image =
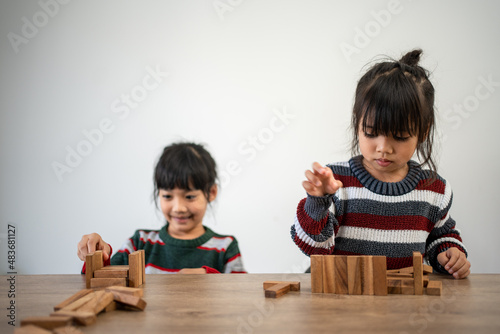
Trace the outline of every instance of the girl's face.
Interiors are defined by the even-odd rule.
[[[193,239],[202,235],[205,231],[202,225],[202,221],[209,202],[215,199],[217,192],[217,186],[214,185],[210,192],[208,200],[202,190],[188,190],[176,188],[169,190],[159,189],[159,197],[160,205],[164,216],[169,223],[168,232],[172,237],[180,239]]]
[[[415,136],[411,136],[407,133],[402,133],[396,136],[373,135],[372,129],[369,125],[364,132],[361,125],[358,130],[359,146],[363,159],[363,164],[369,173],[378,180],[386,182],[398,182],[404,179],[408,172],[408,162],[412,157],[416,149],[419,139]]]

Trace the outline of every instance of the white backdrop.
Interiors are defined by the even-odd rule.
[[[424,49],[422,65],[432,71],[437,94],[436,106],[439,113],[438,165],[440,174],[452,184],[455,196],[452,213],[468,247],[473,273],[499,273],[498,177],[494,176],[499,167],[498,136],[500,93],[500,4],[496,1],[372,1],[241,0],[135,1],[32,0],[28,1],[0,1],[0,209],[1,273],[9,272],[7,253],[8,239],[15,240],[16,254],[14,270],[21,274],[78,273],[82,265],[76,255],[76,245],[83,233],[98,232],[116,249],[138,228],[159,229],[165,222],[152,200],[154,165],[164,146],[181,139],[204,143],[218,162],[222,184],[220,195],[204,222],[217,232],[237,236],[246,268],[250,273],[303,272],[309,263],[291,240],[289,231],[297,204],[305,194],[301,186],[304,172],[314,160],[325,163],[349,159],[349,134],[348,129],[355,85],[363,71],[363,66],[381,54],[397,58],[415,46]],[[8,233],[8,225],[15,226],[15,238]]]

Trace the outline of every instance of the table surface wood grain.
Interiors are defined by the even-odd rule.
[[[500,274],[473,274],[464,280],[456,280],[440,275],[431,275],[431,280],[440,280],[444,283],[442,296],[417,296],[399,295],[377,296],[360,296],[311,293],[310,274],[235,274],[230,275],[147,275],[147,280],[143,287],[147,306],[144,312],[119,310],[99,315],[95,324],[80,329],[85,333],[127,333],[132,332],[155,333],[163,332],[186,333],[311,333],[325,332],[346,333],[426,333],[430,332],[453,333],[500,333]],[[81,275],[16,275],[16,322],[18,327],[23,318],[34,316],[46,316],[52,312],[54,306],[85,287],[85,277]],[[263,282],[268,280],[301,281],[301,291],[289,293],[277,299],[264,298]],[[1,276],[1,305],[4,315],[0,327],[2,333],[12,333],[12,326],[7,326],[8,302],[8,276]]]

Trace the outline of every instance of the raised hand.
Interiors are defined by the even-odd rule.
[[[303,181],[302,184],[307,193],[312,196],[324,196],[330,194],[334,194],[337,190],[343,186],[342,182],[334,178],[332,170],[330,168],[321,166],[318,162],[314,162],[312,166],[312,170],[307,170],[305,173],[307,180]]]

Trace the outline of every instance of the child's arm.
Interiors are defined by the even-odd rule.
[[[426,246],[426,255],[433,268],[438,272],[451,274],[456,278],[465,278],[470,272],[470,263],[467,259],[467,252],[459,232],[456,228],[455,220],[450,217],[449,210],[452,204],[453,196],[450,185],[444,179],[440,179],[434,182],[442,182],[443,186],[442,195],[442,199],[438,209],[437,215],[440,219],[434,224],[434,227],[427,239]]]
[[[306,171],[306,180],[302,184],[308,195],[307,198],[302,200],[299,204],[297,209],[295,223],[291,229],[292,238],[298,246],[306,255],[319,254],[332,254],[334,247],[334,230],[338,227],[338,223],[334,216],[334,213],[329,210],[333,202],[333,194],[337,192],[343,185],[341,181],[335,179],[331,168],[327,167],[322,167],[319,163],[315,162],[311,171]]]

